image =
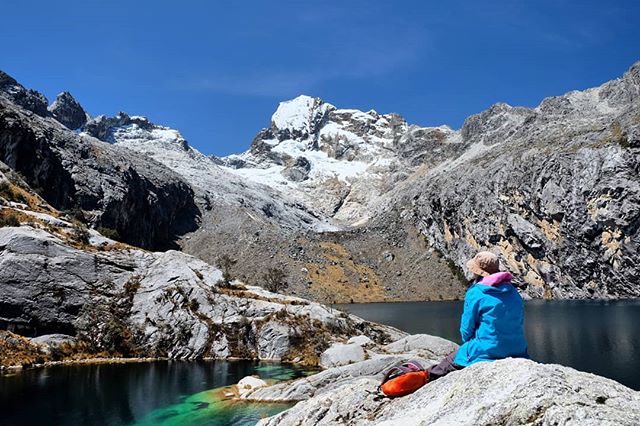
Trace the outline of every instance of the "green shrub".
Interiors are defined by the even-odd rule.
[[[113,240],[120,241],[120,236],[117,230],[111,228],[103,227],[98,227],[96,230],[102,235],[108,238]]]
[[[223,274],[223,280],[226,285],[228,285],[232,279],[231,269],[237,262],[237,260],[233,259],[229,256],[224,254],[217,259],[217,263],[221,270]]]
[[[90,234],[87,228],[82,224],[78,222],[74,222],[71,233],[71,237],[78,242],[82,244],[88,245],[90,242]]]
[[[274,293],[278,293],[288,287],[288,283],[286,280],[286,274],[283,269],[277,268],[269,268],[263,276],[264,284],[264,288]]]
[[[91,350],[98,352],[106,351],[111,354],[116,354],[126,357],[140,355],[143,336],[142,330],[132,324],[129,318],[133,304],[133,298],[139,287],[139,279],[134,275],[125,285],[122,291],[115,291],[115,285],[111,282],[100,283],[101,288],[95,292],[94,297],[82,307],[75,324],[79,340],[88,344]]]

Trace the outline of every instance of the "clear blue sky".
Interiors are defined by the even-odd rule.
[[[411,124],[461,126],[465,117],[500,101],[514,105],[535,106],[545,97],[594,86],[621,75],[632,63],[640,59],[640,1],[582,1],[554,0],[486,1],[316,1],[99,1],[5,0],[2,5],[0,67],[28,87],[42,91],[51,101],[59,91],[69,90],[92,115],[113,114],[121,110],[149,117],[152,121],[180,129],[192,145],[208,154],[223,155],[247,149],[255,133],[267,125],[278,103],[302,93],[322,98],[338,107],[401,113]]]

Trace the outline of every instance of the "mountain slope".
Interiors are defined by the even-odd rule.
[[[13,102],[11,94],[0,90],[0,160],[24,176],[27,182],[46,200],[59,210],[75,210],[81,218],[96,227],[108,228],[118,233],[122,241],[148,248],[164,248],[174,246],[177,235],[196,229],[200,213],[193,199],[193,191],[183,178],[147,157],[125,149],[101,142],[94,138],[79,136],[52,118],[39,116]]]
[[[573,298],[604,297],[635,297],[640,295],[640,287],[637,282],[640,245],[640,63],[636,63],[623,77],[596,88],[546,99],[535,109],[513,108],[506,105],[497,105],[482,113],[467,119],[461,131],[467,149],[460,157],[432,166],[426,164],[381,205],[379,211],[388,210],[386,206],[402,206],[431,244],[460,267],[477,249],[492,248],[500,253],[504,264],[520,281],[524,292],[534,297]],[[385,216],[381,213],[380,221],[384,224]]]
[[[372,177],[384,182],[390,171],[377,168],[378,155],[385,150],[380,146],[368,147],[369,141],[359,140],[363,151],[352,161],[326,156],[324,152],[313,149],[307,155],[319,173],[300,185],[280,174],[282,167],[270,161],[282,162],[290,158],[289,154],[274,152],[258,153],[263,142],[257,139],[252,150],[257,154],[247,153],[242,168],[238,156],[219,159],[205,156],[189,145],[178,131],[151,123],[146,118],[119,113],[116,117],[97,116],[84,126],[82,135],[92,135],[112,144],[145,154],[184,177],[194,189],[197,203],[203,213],[200,228],[180,241],[184,250],[212,264],[218,264],[221,256],[230,255],[236,262],[230,267],[231,273],[247,282],[259,282],[268,268],[276,267],[286,272],[292,293],[329,302],[444,299],[461,297],[462,287],[445,260],[425,250],[424,239],[415,231],[408,232],[401,224],[354,232],[334,215],[326,213],[337,209],[328,206],[332,203],[346,204],[331,198],[333,191],[344,192],[356,187],[368,188]],[[306,130],[285,128],[279,134],[307,138],[311,137]],[[308,128],[307,119],[285,118],[277,110],[273,117]],[[362,174],[352,173],[351,166],[354,161],[364,165]],[[334,107],[313,99],[320,110],[333,111]],[[363,212],[369,203],[368,195],[356,210]],[[334,172],[342,170],[353,175],[337,178]],[[429,277],[429,282],[420,282],[421,277]],[[285,140],[284,145],[300,142]],[[392,139],[379,140],[392,144]],[[384,154],[391,159],[396,154]]]
[[[331,302],[461,298],[464,291],[464,262],[478,250],[491,249],[500,254],[505,268],[513,272],[524,295],[554,298],[627,297],[640,295],[637,284],[640,201],[638,154],[640,62],[620,78],[595,88],[546,99],[534,109],[498,104],[466,120],[462,128],[412,126],[398,115],[343,109],[304,95],[278,105],[269,126],[259,132],[246,152],[221,158],[207,157],[189,145],[177,130],[153,124],[147,118],[121,113],[114,117],[97,116],[83,124],[80,135],[64,133],[74,144],[95,143],[93,137],[109,143],[115,152],[129,152],[132,159],[150,158],[155,167],[173,173],[174,181],[187,182],[200,218],[188,220],[192,231],[177,240],[183,250],[215,265],[224,254],[232,257],[228,272],[248,282],[259,282],[268,268],[274,267],[285,271],[291,293]],[[39,97],[6,78],[7,101],[37,107]],[[37,110],[46,118],[33,116],[27,126],[55,126],[49,112]],[[62,110],[80,120],[81,109],[65,97]],[[175,224],[183,217],[177,214],[167,221]]]
[[[225,280],[221,271],[196,258],[177,251],[151,252],[116,242],[84,226],[46,203],[11,169],[0,162],[0,328],[37,338],[33,343],[43,342],[51,347],[44,353],[37,347],[32,348],[39,358],[113,356],[136,357],[166,357],[174,359],[217,358],[273,359],[317,364],[319,355],[333,342],[364,333],[379,343],[387,343],[405,335],[396,329],[367,322],[361,319],[303,299],[285,296],[234,281]],[[0,331],[0,344],[21,339]],[[1,357],[10,365],[14,360]],[[53,351],[60,341],[65,344]]]

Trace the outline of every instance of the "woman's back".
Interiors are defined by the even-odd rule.
[[[485,279],[469,288],[465,297],[465,310],[461,323],[461,332],[464,342],[456,357],[456,363],[465,366],[481,361],[500,359],[508,357],[527,357],[527,345],[523,330],[524,310],[522,298],[510,282],[511,275],[507,273],[498,273]]]

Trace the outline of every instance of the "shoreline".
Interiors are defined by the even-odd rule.
[[[134,358],[112,357],[98,357],[92,358],[71,359],[55,361],[49,361],[27,365],[12,365],[8,366],[0,365],[0,378],[4,375],[25,371],[60,366],[90,365],[111,364],[124,364],[162,362],[198,362],[207,361],[205,362],[218,361],[233,362],[244,361],[266,363],[271,363],[281,365],[290,365],[300,367],[310,367],[302,363],[285,362],[275,359],[261,359],[232,357],[226,358],[215,358],[209,357],[193,359],[177,359],[162,357],[148,357]],[[318,367],[313,367],[319,369],[318,372],[323,370]]]

